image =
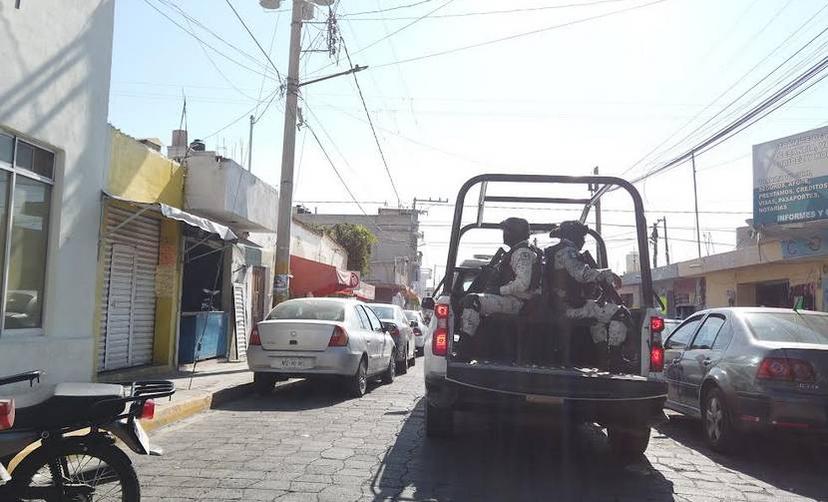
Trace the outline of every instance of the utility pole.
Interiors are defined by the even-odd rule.
[[[653,223],[652,232],[650,238],[651,243],[652,241],[653,247],[653,268],[658,268],[658,241],[659,237],[658,232],[658,228],[659,220]]]
[[[301,44],[303,0],[293,0],[292,5],[291,28],[285,108],[285,113],[278,215],[276,257],[274,289],[274,304],[287,300],[289,296],[290,268],[290,252],[295,152],[296,126],[299,84],[299,69]]]
[[[694,198],[695,210],[695,217],[697,240],[698,255],[701,260],[701,256],[702,258],[701,245],[700,227],[699,220],[698,197],[697,189],[696,168],[694,152],[691,152],[691,159],[693,179]]]
[[[601,203],[599,198],[595,205],[596,216],[595,225],[595,229],[598,234],[601,234]],[[595,165],[594,171],[594,175],[599,175],[599,167]],[[597,186],[594,188],[597,190]]]
[[[248,155],[247,168],[249,172],[252,171],[252,149],[253,133],[253,129],[255,122],[255,117],[251,114],[249,118],[250,119],[249,130]]]
[[[667,229],[666,217],[662,217],[661,220],[663,224],[664,238],[665,252],[665,256],[667,265],[670,265],[669,244],[668,238]]]

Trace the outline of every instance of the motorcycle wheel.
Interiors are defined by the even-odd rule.
[[[12,473],[12,493],[19,498],[25,500],[43,500],[47,502],[62,500],[77,500],[87,502],[109,501],[132,502],[140,502],[140,487],[137,475],[127,455],[113,444],[91,443],[71,440],[39,448],[25,458]],[[64,486],[62,497],[56,498],[37,495],[42,489],[57,486],[56,480],[61,478]]]

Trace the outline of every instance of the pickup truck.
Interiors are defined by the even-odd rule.
[[[576,177],[545,175],[486,174],[472,178],[463,185],[456,200],[445,275],[432,298],[424,299],[423,308],[434,309],[425,346],[426,434],[430,438],[450,436],[454,431],[455,411],[485,413],[497,417],[519,410],[530,410],[554,414],[559,421],[597,424],[606,429],[611,450],[620,457],[631,458],[639,456],[647,449],[651,427],[667,419],[663,411],[667,390],[660,373],[663,368],[663,350],[660,332],[665,327],[653,291],[647,244],[647,227],[640,195],[631,184],[620,178],[596,176]],[[542,294],[531,313],[485,316],[473,339],[464,339],[459,330],[462,297],[480,291],[478,278],[487,269],[480,260],[458,261],[462,237],[472,230],[499,229],[499,223],[486,222],[483,217],[486,203],[551,204],[583,204],[580,221],[585,222],[601,197],[613,189],[623,191],[632,199],[640,260],[641,289],[639,307],[631,309],[627,339],[620,347],[594,344],[585,324],[566,320],[546,299],[551,294],[545,278],[541,283]],[[581,187],[591,196],[577,198],[489,195],[493,186],[521,190],[521,184],[544,187],[566,185],[569,194]],[[479,191],[477,215],[473,223],[463,224],[466,196],[474,186]],[[598,266],[607,267],[607,248],[600,233],[590,229]],[[547,232],[557,227],[556,222],[530,222],[531,233]],[[609,286],[604,286],[595,299],[621,301],[617,293]]]

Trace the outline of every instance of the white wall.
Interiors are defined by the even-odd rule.
[[[0,4],[0,60],[2,64],[0,83],[0,126],[16,134],[44,143],[57,151],[55,185],[52,198],[43,335],[19,335],[6,332],[0,339],[0,375],[36,368],[47,369],[47,381],[90,380],[93,375],[94,312],[96,301],[96,271],[101,190],[108,161],[109,131],[107,119],[112,47],[114,0],[22,0],[20,10],[14,7],[15,2],[3,0]]]
[[[300,257],[317,262],[335,266],[341,270],[347,270],[347,251],[340,245],[331,238],[313,231],[294,220],[291,226],[291,254]]]

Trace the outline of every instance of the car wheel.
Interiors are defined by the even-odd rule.
[[[383,384],[389,384],[393,383],[396,371],[396,353],[395,349],[392,353],[386,370],[383,372],[381,380]]]
[[[427,403],[426,406],[426,436],[434,438],[439,437],[450,437],[453,433],[454,412],[452,408],[440,408]]]
[[[272,373],[259,372],[255,372],[253,384],[255,392],[261,396],[269,395],[273,390],[276,382],[277,375]]]
[[[360,362],[355,374],[348,379],[348,392],[352,397],[359,398],[365,394],[367,390],[367,382],[368,378],[367,371],[367,361],[363,358]]]
[[[424,355],[424,348],[422,347],[414,349],[416,350],[416,356],[420,357]]]
[[[703,429],[706,441],[711,448],[720,452],[724,452],[729,451],[733,444],[736,434],[731,419],[731,415],[726,405],[723,392],[719,388],[714,388],[707,393],[705,397],[702,411]]]
[[[407,374],[408,368],[408,362],[407,357],[404,352],[401,360],[396,361],[396,369],[397,375],[402,375]]]
[[[416,364],[416,348],[415,348],[410,359],[409,358],[408,363],[409,367],[414,367]]]
[[[633,460],[643,455],[648,446],[650,438],[650,428],[645,425],[640,426],[608,427],[607,432],[611,452],[617,458],[625,460]]]

